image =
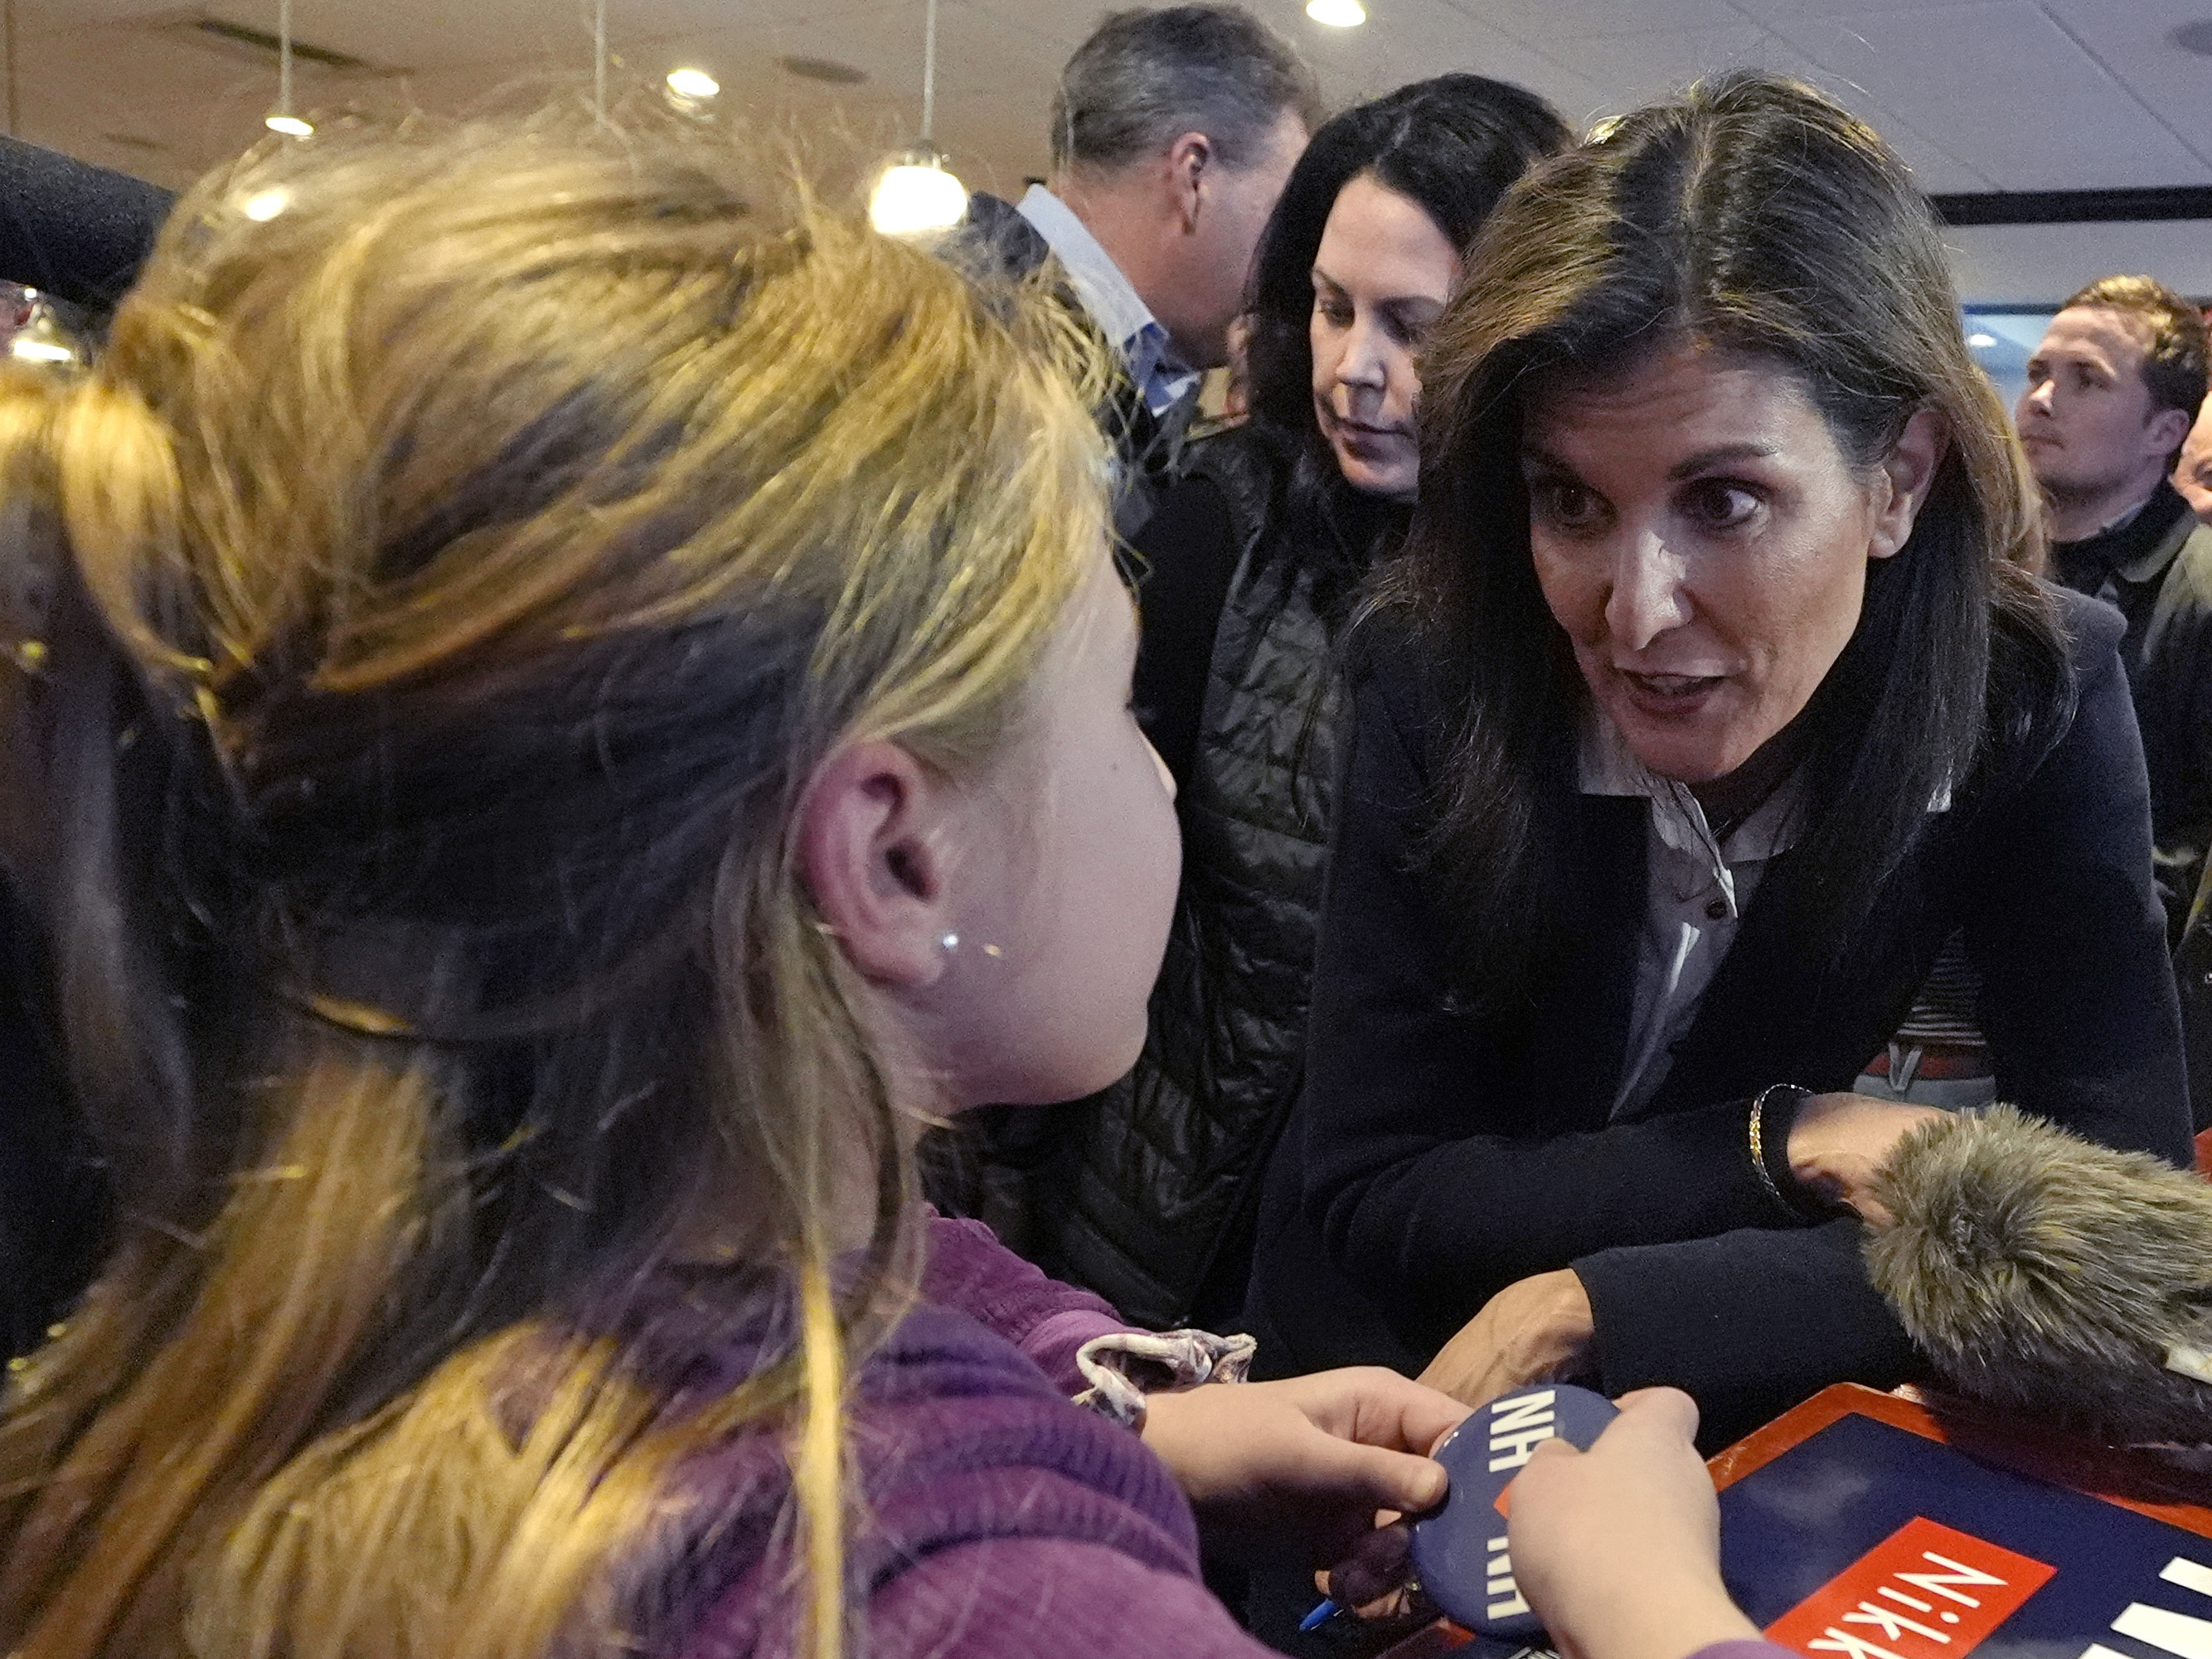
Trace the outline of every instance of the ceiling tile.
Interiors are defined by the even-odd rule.
[[[175,187],[266,136],[261,121],[276,102],[276,77],[249,59],[185,46],[169,36],[128,24],[106,24],[41,35],[20,41],[16,77],[19,136]],[[295,104],[305,109],[329,101],[331,77],[303,67],[295,82]]]
[[[1960,291],[1967,302],[2058,304],[2069,295],[2101,276],[2121,272],[2151,274],[2184,295],[2212,300],[2212,227],[2198,221],[1954,228],[1946,235]]]
[[[1916,131],[1977,173],[2004,189],[2088,189],[2212,182],[2212,170],[2128,94],[2106,70],[2028,0],[1778,23],[1777,31],[1824,69],[1865,91],[1881,106],[1904,113]]]
[[[2212,0],[2042,0],[2042,7],[2057,26],[2069,35],[2160,118],[2175,139],[2212,164],[2212,57],[2184,50],[2172,42],[2171,35],[2180,25],[2212,16]]]
[[[1562,50],[1565,61],[1571,64],[1576,42],[1616,34],[1724,27],[1741,22],[1744,17],[1729,0],[1464,0],[1464,9],[1527,44]]]
[[[1346,32],[1308,24],[1297,41],[1316,65],[1334,105],[1340,107],[1381,95],[1410,82],[1445,73],[1474,72],[1514,82],[1568,106],[1561,112],[1575,119],[1571,106],[1584,102],[1595,91],[1588,82],[1523,46],[1520,41],[1443,0],[1376,0],[1368,25]]]
[[[1530,87],[1577,124],[1668,94],[1686,78],[1745,62],[1813,77],[1886,134],[1930,190],[2087,188],[2212,180],[2212,61],[2181,54],[2166,39],[2175,23],[2212,11],[2212,0],[1370,0],[1371,22],[1355,32],[1328,32],[1302,16],[1299,0],[1247,0],[1309,52],[1339,104],[1449,69],[1469,69]],[[22,131],[89,158],[171,180],[253,138],[274,88],[273,64],[252,51],[209,52],[157,27],[200,14],[191,0],[17,0]],[[679,60],[700,61],[725,82],[726,107],[811,134],[843,129],[857,154],[918,123],[921,0],[607,0],[619,75],[653,80]],[[295,0],[301,39],[412,71],[392,81],[333,78],[301,64],[303,103],[459,109],[506,87],[507,102],[572,96],[591,63],[588,0]],[[1041,161],[1042,112],[1061,64],[1114,0],[944,0],[939,127],[966,167],[1016,183]],[[775,65],[786,52],[845,59],[870,76],[857,88],[794,81]],[[277,0],[200,0],[225,17],[270,30]]]
[[[1044,176],[1048,164],[1048,105],[1032,94],[1012,94],[1002,95],[973,94],[950,100],[940,107],[937,137],[960,176],[971,190],[986,191],[1010,200],[1020,197],[1025,176]]]
[[[1589,39],[1576,44],[1571,57],[1583,75],[1611,94],[1616,112],[1664,99],[1696,79],[1753,62],[1768,38],[1759,27],[1740,22],[1728,28],[1658,31]]]
[[[173,18],[197,15],[198,8],[179,9],[176,0],[15,0],[18,40],[58,31],[140,19]],[[275,28],[275,7],[270,6],[270,22],[256,26]]]
[[[1745,64],[1801,79],[1826,92],[1880,134],[1911,168],[1919,188],[1929,194],[1992,189],[1991,181],[1942,148],[1920,130],[1875,99],[1863,87],[1827,70],[1802,53],[1780,35],[1770,31],[1746,54]]]
[[[1787,20],[1801,21],[1827,18],[1846,18],[1891,11],[1923,10],[1929,9],[1929,0],[1732,0],[1735,6],[1746,15],[1763,22]]]

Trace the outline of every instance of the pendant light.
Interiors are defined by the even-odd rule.
[[[870,221],[878,231],[892,235],[927,234],[957,225],[966,215],[968,191],[945,165],[947,158],[933,141],[937,0],[926,0],[922,113],[919,140],[915,145],[894,156],[875,186],[870,200]]]
[[[280,0],[279,25],[279,92],[276,109],[264,118],[267,129],[289,137],[304,137],[313,135],[313,125],[293,112],[293,41],[291,0]]]
[[[594,58],[593,105],[595,119],[603,124],[606,118],[606,97],[608,60],[608,41],[606,22],[606,0],[594,0],[593,26]]]

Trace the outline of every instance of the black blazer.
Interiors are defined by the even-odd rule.
[[[1709,1441],[1734,1434],[1834,1380],[1891,1384],[1917,1369],[1910,1343],[1865,1279],[1855,1218],[1812,1222],[1767,1194],[1748,1158],[1747,1101],[1770,1083],[1845,1090],[1905,1014],[1944,940],[1960,927],[1984,985],[1982,1014],[2002,1096],[2093,1139],[2185,1163],[2190,1148],[2178,1011],[2152,880],[2147,782],[2112,609],[2062,594],[2080,696],[2074,720],[2045,754],[1990,770],[2010,777],[1940,815],[1842,960],[1811,946],[1795,923],[1780,854],[1767,871],[1656,1097],[1622,1121],[1608,1121],[1626,1039],[1646,872],[1644,800],[1580,797],[1581,868],[1592,873],[1583,947],[1527,1030],[1512,1037],[1453,1011],[1442,927],[1411,865],[1431,782],[1433,726],[1404,653],[1376,652],[1354,670],[1354,728],[1314,986],[1306,1093],[1271,1166],[1250,1309],[1275,1372],[1367,1360],[1415,1370],[1494,1292],[1528,1274],[1573,1266],[1595,1310],[1595,1364],[1607,1392],[1670,1382],[1700,1398]]]
[[[0,277],[40,289],[72,303],[104,309],[115,304],[134,279],[174,200],[172,192],[127,175],[73,160],[58,152],[11,138],[0,137]]]

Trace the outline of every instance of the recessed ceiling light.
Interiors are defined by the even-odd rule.
[[[2212,17],[2180,24],[2171,32],[2169,38],[2174,45],[2185,51],[2202,55],[2212,56]]]
[[[854,85],[865,82],[868,78],[865,71],[852,65],[834,60],[803,55],[791,55],[780,58],[777,61],[782,69],[794,76],[838,85]]]
[[[720,83],[706,71],[692,67],[681,67],[670,72],[665,78],[669,89],[681,97],[695,100],[710,99],[717,95],[720,89]]]
[[[1310,0],[1305,10],[1309,17],[1327,26],[1345,28],[1358,26],[1366,21],[1367,13],[1358,0]]]

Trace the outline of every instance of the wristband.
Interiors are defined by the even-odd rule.
[[[1076,1356],[1079,1370],[1091,1387],[1073,1397],[1073,1403],[1132,1428],[1142,1430],[1147,1392],[1178,1390],[1211,1382],[1241,1382],[1246,1379],[1257,1343],[1249,1334],[1222,1336],[1200,1330],[1180,1329],[1164,1333],[1116,1332],[1093,1338],[1082,1345]]]

